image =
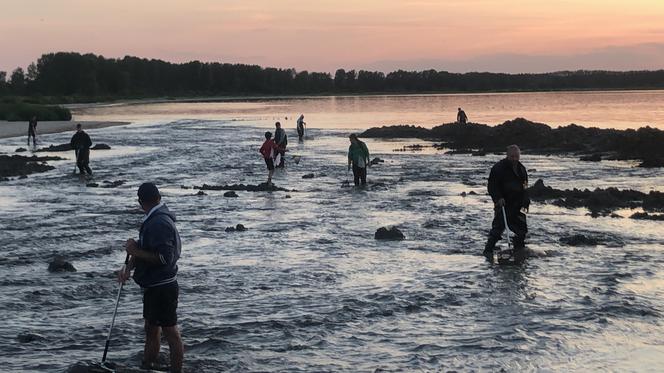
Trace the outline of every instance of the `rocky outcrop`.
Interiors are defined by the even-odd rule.
[[[261,183],[262,184],[254,185],[235,184],[229,185],[212,185],[204,184],[201,186],[194,186],[193,189],[206,190],[214,190],[219,191],[223,190],[240,191],[249,191],[253,192],[266,191],[289,191],[286,189],[278,187],[273,184]]]
[[[63,158],[57,157],[41,157],[33,156],[29,157],[17,155],[7,156],[9,155],[0,155],[0,178],[4,178],[16,176],[21,176],[48,171],[54,169],[54,167],[46,164],[45,161],[56,160],[60,160]]]
[[[74,266],[70,263],[64,260],[64,258],[60,256],[56,256],[49,264],[48,269],[49,272],[76,272],[76,270]]]
[[[26,152],[27,150],[26,148],[20,147],[16,149],[15,152]]]
[[[234,192],[236,191],[228,191],[223,194],[224,197],[235,198],[239,197],[238,196],[237,193]]]
[[[103,143],[99,143],[97,144],[96,144],[92,147],[89,149],[94,150],[109,150],[112,148],[108,145]]]
[[[58,152],[69,151],[73,150],[70,144],[66,143],[67,144],[51,145],[45,148],[41,148],[35,151],[38,152]]]
[[[645,127],[635,130],[630,129],[624,130],[589,128],[573,124],[556,128],[540,123],[533,122],[523,118],[517,118],[495,126],[473,123],[464,124],[454,123],[443,124],[429,129],[411,126],[396,126],[372,128],[362,133],[360,137],[389,138],[416,138],[442,140],[443,144],[436,144],[437,147],[451,148],[456,154],[460,152],[480,155],[487,152],[504,152],[506,145],[517,144],[525,151],[539,153],[576,153],[584,156],[584,160],[597,161],[603,158],[623,160],[643,160],[642,167],[660,167],[664,165],[664,131],[655,128]]]
[[[225,228],[225,232],[243,232],[247,230],[247,228],[242,224],[237,224],[235,227],[231,226]]]
[[[597,233],[589,232],[587,233],[577,233],[563,236],[558,240],[563,244],[569,246],[592,246],[603,245],[613,247],[621,247],[625,244],[617,237],[602,233]]]
[[[385,227],[380,227],[375,233],[375,239],[380,240],[404,240],[405,238],[404,234],[396,227],[390,227],[389,229]]]
[[[664,214],[650,214],[646,212],[638,212],[633,214],[629,217],[632,219],[643,220],[647,220],[664,221]]]
[[[303,175],[302,178],[305,179],[311,179],[315,177],[316,176],[312,173],[310,173]]]
[[[592,214],[592,216],[603,216],[610,215],[614,210],[622,208],[642,208],[647,211],[664,211],[664,193],[657,191],[651,191],[647,194],[639,191],[631,190],[621,190],[612,187],[604,189],[598,188],[593,190],[585,189],[559,190],[544,185],[543,181],[539,178],[532,187],[528,189],[531,200],[543,202],[550,201],[555,205],[567,208],[577,208],[586,207]]]

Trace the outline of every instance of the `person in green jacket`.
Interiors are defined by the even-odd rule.
[[[366,185],[366,169],[370,164],[370,157],[368,149],[365,143],[358,139],[356,134],[351,134],[349,137],[351,143],[348,152],[348,170],[350,170],[352,165],[355,186]]]

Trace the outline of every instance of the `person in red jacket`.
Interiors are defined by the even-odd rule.
[[[261,147],[259,151],[263,157],[268,169],[268,177],[267,184],[272,186],[272,178],[274,171],[275,167],[274,163],[274,159],[279,150],[279,148],[275,142],[272,138],[272,133],[268,131],[265,134],[265,141]]]

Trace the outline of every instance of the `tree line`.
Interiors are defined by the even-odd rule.
[[[332,94],[448,92],[535,91],[597,89],[649,89],[664,88],[664,70],[650,71],[572,71],[531,74],[514,74],[481,72],[455,73],[434,70],[416,71],[400,70],[388,73],[374,71],[338,69],[334,75],[323,72],[297,71],[293,69],[263,67],[255,65],[195,61],[184,63],[175,63],[129,56],[120,59],[106,58],[97,55],[66,52],[43,54],[36,62],[29,65],[26,70],[18,68],[8,74],[0,71],[0,96],[111,98],[182,96]]]

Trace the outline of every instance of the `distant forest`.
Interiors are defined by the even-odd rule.
[[[334,74],[240,64],[192,62],[184,63],[171,63],[159,60],[127,56],[121,59],[108,59],[98,55],[60,52],[41,55],[37,62],[30,64],[26,71],[19,67],[9,74],[0,71],[0,96],[49,97],[103,100],[117,98],[176,97],[244,95],[350,94],[379,93],[540,91],[561,90],[649,89],[664,88],[664,70],[616,72],[610,71],[571,71],[535,74],[514,74],[475,72],[461,74],[435,70],[383,72],[339,69]]]

